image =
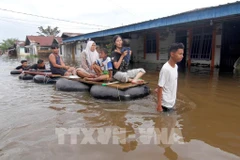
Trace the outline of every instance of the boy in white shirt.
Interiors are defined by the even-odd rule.
[[[184,49],[184,45],[181,43],[173,43],[170,47],[169,52],[170,55],[170,59],[164,64],[161,70],[159,75],[158,88],[156,88],[157,95],[158,99],[157,107],[157,111],[162,112],[162,111],[165,112],[172,110],[175,104],[176,100],[177,90],[178,68],[177,63],[181,61],[183,58]]]

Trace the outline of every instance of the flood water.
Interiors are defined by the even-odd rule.
[[[147,97],[137,100],[125,102],[108,101],[98,100],[91,97],[88,93],[55,91],[55,85],[45,85],[37,84],[32,81],[27,81],[19,80],[17,75],[10,75],[10,71],[19,64],[21,58],[15,59],[10,59],[3,55],[0,60],[0,160],[7,160],[11,159],[16,160],[41,160],[39,159],[64,160],[86,159],[93,160],[97,159],[112,160],[134,159],[143,160],[147,159],[176,160],[208,160],[212,159],[221,160],[229,159],[234,160],[240,159],[240,76],[235,76],[231,74],[218,74],[217,70],[213,75],[205,68],[179,73],[178,94],[177,102],[175,111],[167,114],[156,112],[156,96],[153,92]],[[59,143],[59,138],[54,129],[62,128],[69,129],[73,128],[78,129],[102,128],[107,129],[121,128],[126,129],[126,143],[115,144],[111,141],[107,144],[96,142],[96,144],[85,144],[81,143],[84,138],[83,134],[78,135],[76,140],[73,144],[69,135],[65,135],[64,144]],[[154,143],[152,140],[149,144],[140,143],[143,142],[136,137],[140,128],[174,128],[181,132],[175,132],[175,140],[173,144]],[[155,65],[145,64],[137,64],[148,69],[148,73],[142,78],[148,81],[152,91],[157,86],[158,72]],[[94,139],[99,135],[89,133],[90,138]],[[36,62],[36,59],[31,59],[30,62]],[[71,63],[70,60],[65,59],[66,62]]]

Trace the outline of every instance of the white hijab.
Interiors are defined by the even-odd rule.
[[[96,50],[92,52],[91,49],[92,45],[96,42],[92,41],[88,41],[87,44],[87,45],[84,51],[86,54],[86,59],[88,63],[88,65],[92,65],[98,58],[99,60],[99,54]]]

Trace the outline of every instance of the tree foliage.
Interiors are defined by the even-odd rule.
[[[40,35],[43,36],[55,36],[56,37],[60,32],[61,31],[57,28],[59,27],[51,28],[49,25],[47,28],[43,28],[42,26],[38,27],[39,31],[40,32],[36,32]]]
[[[9,49],[7,48],[13,47],[16,41],[18,41],[18,39],[14,38],[7,38],[9,39],[3,40],[0,44],[0,50],[5,51]]]

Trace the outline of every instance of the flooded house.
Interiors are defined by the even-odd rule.
[[[84,41],[77,41],[79,42],[75,42],[63,43],[60,48],[61,48],[61,55],[64,56],[79,56],[81,52],[82,52],[86,45],[86,42]],[[61,38],[64,39],[71,38],[69,37],[74,37],[82,35],[82,33],[75,33],[63,32]]]
[[[48,55],[52,52],[51,47],[54,44],[59,44],[59,46],[62,42],[62,38],[61,37],[47,36],[26,36],[25,44],[26,52],[27,53],[29,53],[33,55],[41,55],[46,56]]]
[[[158,64],[164,64],[168,59],[168,48],[171,43],[176,42],[182,42],[185,46],[184,60],[178,65],[182,68],[189,68],[192,66],[203,66],[212,69],[216,67],[223,71],[232,71],[234,63],[240,56],[240,30],[240,2],[236,2],[217,6],[198,9],[170,16],[128,25],[80,35],[75,36],[63,37],[63,45],[66,47],[72,48],[71,51],[63,54],[71,54],[75,52],[79,45],[84,43],[89,39],[95,40],[97,44],[104,47],[112,42],[112,37],[118,34],[125,38],[131,38],[131,48],[133,52],[132,58],[133,62],[141,62],[145,64],[153,63]]]

